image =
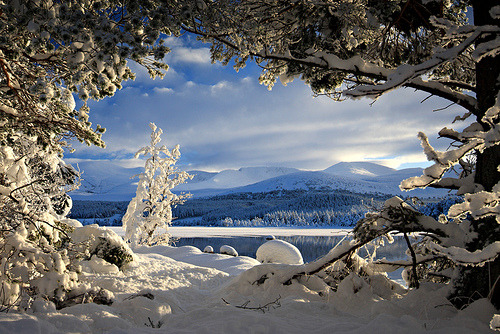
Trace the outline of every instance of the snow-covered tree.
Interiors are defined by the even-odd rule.
[[[227,63],[234,59],[236,69],[243,67],[248,60],[255,60],[263,69],[260,81],[271,88],[279,77],[283,84],[299,77],[310,85],[315,94],[329,96],[334,99],[367,97],[376,98],[390,91],[405,87],[428,93],[464,108],[464,113],[455,117],[456,122],[471,121],[462,131],[445,128],[439,132],[439,136],[452,139],[452,148],[445,152],[436,151],[429,143],[425,133],[418,134],[428,159],[435,164],[425,169],[423,175],[402,182],[401,188],[408,190],[420,187],[438,187],[454,189],[465,196],[465,201],[452,207],[447,218],[439,222],[423,224],[423,218],[405,222],[395,216],[390,219],[380,218],[395,231],[420,231],[430,234],[425,246],[418,249],[449,260],[453,270],[438,273],[451,279],[453,288],[450,296],[459,304],[467,302],[472,298],[491,295],[494,284],[499,288],[500,258],[500,128],[500,1],[397,0],[385,1],[359,0],[348,1],[328,0],[273,1],[265,0],[236,1],[222,0],[218,1],[200,1],[198,6],[190,8],[191,20],[183,29],[201,36],[204,41],[210,42],[213,59]],[[383,210],[408,216],[407,208],[395,199]],[[460,179],[442,178],[446,171],[458,164],[465,168]],[[368,217],[361,223],[366,234],[377,219]],[[467,164],[466,159],[472,154],[475,158],[475,165]],[[473,24],[466,19],[467,10],[473,12]],[[500,300],[494,299],[495,306],[500,307]]]
[[[161,43],[160,34],[178,34],[182,16],[177,13],[183,8],[176,2],[140,0],[6,0],[0,2],[0,206],[1,210],[0,251],[2,262],[0,273],[0,310],[20,304],[24,296],[44,295],[56,302],[66,298],[66,294],[77,287],[77,254],[71,255],[73,245],[69,239],[69,226],[61,222],[71,203],[65,192],[77,184],[76,174],[60,160],[64,147],[69,147],[68,139],[75,138],[84,143],[104,147],[101,137],[104,129],[98,125],[92,126],[89,120],[88,99],[99,100],[120,90],[122,81],[135,78],[127,61],[133,61],[147,68],[151,77],[162,76],[167,66],[160,61],[169,50]]]
[[[23,302],[29,302],[32,296],[40,294],[56,302],[65,299],[66,293],[77,287],[76,269],[70,265],[72,254],[68,253],[68,246],[70,227],[60,222],[59,217],[64,216],[71,206],[70,198],[64,193],[78,185],[77,172],[70,166],[65,165],[55,153],[39,147],[34,138],[17,137],[11,146],[0,146],[0,228],[0,254],[2,261],[0,268],[0,311]]]
[[[135,176],[139,178],[136,195],[130,202],[122,221],[126,233],[125,237],[133,246],[144,245],[151,245],[161,243],[169,243],[170,235],[167,231],[172,222],[172,207],[182,203],[191,194],[174,194],[171,190],[178,185],[193,177],[186,172],[179,170],[175,165],[180,157],[179,145],[170,151],[166,146],[158,146],[161,139],[162,130],[153,123],[150,123],[151,133],[150,145],[142,148],[135,154],[135,159],[142,155],[149,158],[146,159],[144,172]]]

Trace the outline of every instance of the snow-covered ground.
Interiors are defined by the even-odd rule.
[[[114,295],[114,303],[110,306],[92,304],[81,304],[57,310],[50,303],[40,300],[36,301],[34,308],[26,313],[0,313],[0,333],[34,334],[39,333],[261,333],[481,333],[489,333],[489,323],[495,311],[485,298],[460,311],[455,309],[444,296],[445,291],[434,285],[425,285],[420,289],[407,293],[402,288],[388,289],[383,278],[372,280],[371,286],[357,276],[349,276],[341,282],[336,292],[321,289],[313,278],[286,285],[270,278],[261,284],[255,284],[264,273],[273,272],[277,275],[293,267],[284,265],[261,265],[254,258],[204,253],[194,247],[189,246],[179,247],[158,246],[135,249],[135,260],[120,273],[84,272],[82,278],[96,286],[110,290]],[[173,228],[171,233],[196,233],[202,233],[198,228]],[[264,234],[279,234],[268,229],[259,229]],[[319,231],[294,230],[306,233]],[[231,228],[231,235],[239,229]]]

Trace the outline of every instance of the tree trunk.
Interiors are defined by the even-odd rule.
[[[460,276],[455,282],[455,291],[452,297],[458,306],[462,306],[476,299],[490,295],[495,296],[491,300],[496,309],[500,309],[500,300],[498,300],[498,291],[492,293],[491,289],[500,275],[500,258],[481,267],[462,267]],[[500,56],[483,58],[476,66],[476,83],[479,114],[476,119],[482,124],[486,131],[490,126],[480,121],[488,108],[493,105],[500,88]],[[498,169],[500,162],[500,144],[477,153],[475,182],[482,185],[486,191],[491,191],[494,185],[500,181],[500,173]],[[490,217],[485,219],[473,220],[472,224],[479,236],[467,245],[469,252],[481,249],[495,241],[500,240],[500,225],[496,221],[495,217]],[[495,25],[500,26],[499,20],[494,20],[489,12],[492,7],[500,5],[500,1],[473,0],[474,25]],[[478,43],[494,39],[494,34],[482,38]],[[500,288],[497,283],[497,289]]]

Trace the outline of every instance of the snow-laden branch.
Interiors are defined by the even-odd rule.
[[[337,261],[341,259],[347,255],[352,253],[370,241],[363,242],[359,242],[346,240],[332,249],[324,256],[316,260],[317,261],[310,262],[300,266],[292,266],[286,271],[281,274],[279,279],[282,284],[288,284],[291,280],[307,275],[312,275],[317,273],[325,269]]]
[[[6,105],[1,102],[0,103],[0,109],[1,111],[6,113],[12,116],[18,116],[19,114],[17,110],[16,109]]]
[[[417,188],[424,188],[439,181],[445,172],[454,165],[458,163],[461,158],[470,151],[483,144],[479,139],[474,140],[462,145],[458,149],[443,152],[437,151],[431,146],[426,135],[421,132],[417,135],[421,141],[421,144],[424,149],[424,153],[429,161],[434,161],[435,164],[425,169],[422,176],[412,177],[401,182],[400,187],[401,190],[409,190]]]
[[[476,122],[472,124],[461,132],[456,131],[452,129],[444,128],[439,132],[441,136],[454,139],[462,143],[458,148],[444,152],[436,151],[429,143],[426,135],[422,133],[418,134],[426,156],[429,161],[433,161],[435,164],[423,170],[423,175],[410,178],[402,181],[400,185],[400,189],[405,190],[409,190],[417,188],[424,188],[440,181],[445,172],[455,165],[468,153],[474,150],[481,152],[500,143],[500,124],[491,124],[491,128],[485,132],[482,125]],[[498,115],[499,110],[497,97],[497,103],[487,111],[490,111],[484,119],[491,120]],[[477,187],[472,184],[464,184],[465,180],[461,182],[461,186],[466,186],[470,189],[481,190],[479,186]],[[444,185],[445,180],[438,185]],[[471,178],[467,181],[473,181]]]
[[[378,272],[377,267],[384,268],[391,267],[395,267],[394,270],[400,267],[409,267],[414,265],[412,260],[387,260],[386,257],[372,262],[369,265],[369,267]],[[416,259],[416,264],[420,264],[435,260],[443,256],[429,255],[423,255],[417,254]]]
[[[473,59],[477,62],[481,61],[483,58],[488,57],[494,57],[500,54],[500,37],[499,37],[487,42],[479,43],[472,54]]]
[[[491,125],[492,126],[494,126],[495,120],[499,117],[500,113],[500,91],[499,91],[496,96],[494,105],[489,108],[488,109],[482,119],[482,121]]]
[[[447,258],[460,265],[474,265],[479,266],[483,265],[487,262],[495,260],[500,254],[500,241],[497,241],[491,244],[490,244],[483,249],[472,252],[470,252],[465,249],[461,247],[457,247],[453,246],[449,247],[444,247],[440,245],[435,243],[429,244],[427,246],[431,251],[435,252],[447,257]]]
[[[493,188],[491,192],[483,191],[466,194],[464,198],[464,202],[456,204],[450,207],[448,215],[452,218],[458,218],[470,214],[475,219],[481,219],[490,216],[494,216],[499,224],[500,222],[500,183],[497,183]]]
[[[435,53],[431,58],[424,62],[416,65],[403,64],[398,67],[387,76],[387,79],[385,83],[374,85],[366,85],[360,86],[353,90],[347,93],[350,96],[379,96],[382,94],[402,86],[406,83],[411,81],[428,73],[442,64],[455,58],[462,53],[468,48],[482,35],[486,33],[496,32],[496,33],[500,32],[499,28],[494,26],[481,26],[483,27],[478,27],[462,42],[458,46]]]
[[[342,59],[335,55],[322,51],[318,51],[311,53],[305,58],[297,58],[292,56],[290,52],[284,53],[273,53],[266,50],[250,54],[259,58],[277,60],[309,66],[322,68],[326,70],[339,71],[376,80],[386,80],[397,73],[398,69],[393,70],[362,59],[359,55],[348,59]],[[450,89],[451,85],[437,80],[430,80],[426,81],[419,77],[414,77],[402,83],[398,86],[413,88],[419,90],[441,97],[459,105],[474,114],[478,114],[477,107],[477,102],[475,98],[469,95]],[[368,91],[370,87],[377,87],[381,85],[371,84],[360,86],[353,91],[346,90],[342,93],[352,98],[380,95],[389,91],[389,90],[382,91],[376,94],[360,91],[361,87],[365,87]],[[393,86],[390,90],[397,88]]]
[[[479,185],[474,183],[475,173],[474,172],[463,178],[444,177],[428,185],[429,187],[436,188],[440,188],[452,190],[457,190],[456,195],[462,195],[468,193],[473,193],[478,191],[482,187]]]

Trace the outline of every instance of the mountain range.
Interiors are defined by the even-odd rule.
[[[438,189],[414,190],[410,192],[402,192],[398,186],[402,180],[412,176],[422,175],[422,168],[414,168],[398,170],[374,163],[368,162],[340,162],[326,169],[319,171],[305,171],[293,168],[279,167],[244,167],[237,170],[224,170],[220,172],[189,171],[194,177],[186,183],[176,187],[173,191],[188,192],[195,197],[201,197],[242,192],[265,192],[282,189],[287,190],[299,189],[330,190],[341,189],[361,193],[377,193],[423,197],[440,197],[446,195],[446,191]],[[107,161],[86,161],[78,164],[79,170],[83,172],[81,188],[69,194],[74,200],[129,201],[135,194],[137,179],[129,178],[141,172],[144,168],[124,168]]]

